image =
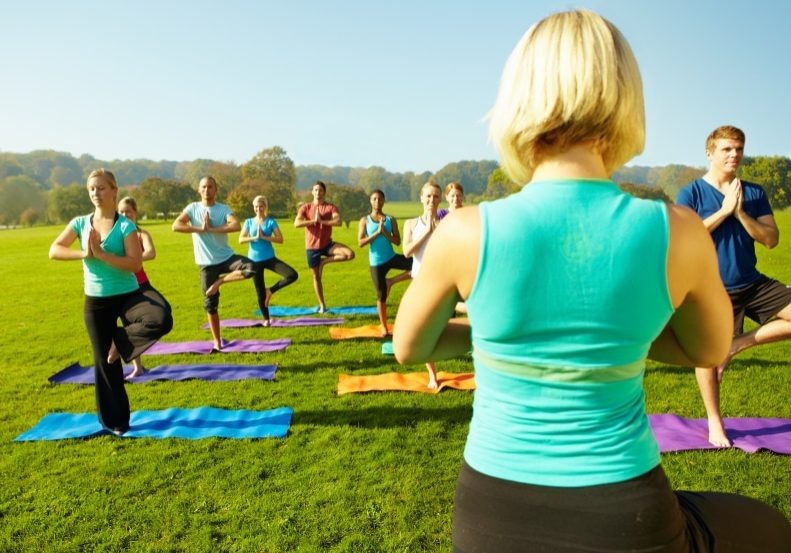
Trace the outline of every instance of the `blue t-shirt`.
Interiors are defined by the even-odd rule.
[[[374,240],[369,243],[369,263],[371,267],[380,266],[396,256],[391,243],[385,236],[380,234]],[[372,235],[379,229],[379,222],[374,221],[369,214],[366,219],[366,230],[368,236]],[[392,217],[385,216],[384,228],[388,233],[392,234]]]
[[[134,273],[116,268],[94,257],[83,259],[84,285],[85,295],[91,297],[108,297],[132,292],[140,288]],[[109,233],[101,242],[102,247],[106,252],[120,256],[125,255],[124,239],[130,234],[137,230],[135,223],[125,217],[119,215]],[[69,224],[70,228],[76,233],[83,251],[88,250],[88,237],[91,226],[91,215],[77,216]]]
[[[192,234],[195,263],[200,266],[207,266],[219,264],[229,259],[235,253],[228,243],[228,237],[226,233],[216,233],[200,232]],[[205,206],[200,202],[193,202],[184,209],[184,213],[188,215],[191,226],[202,227],[206,213],[208,210],[211,227],[219,227],[225,225],[229,216],[234,213],[226,204],[216,203],[209,207]]]
[[[625,481],[649,471],[660,462],[659,452],[645,412],[643,385],[644,365],[650,347],[673,313],[665,274],[669,233],[667,211],[662,202],[638,199],[620,191],[613,182],[602,180],[557,180],[531,183],[509,198],[480,204],[481,248],[477,273],[467,304],[471,326],[476,386],[472,419],[464,455],[468,464],[479,472],[511,481],[547,486],[576,487]]]
[[[279,228],[275,219],[271,217],[267,216],[261,225],[256,224],[255,218],[249,218],[244,221],[243,228],[247,232],[248,236],[255,238],[261,231],[263,236],[271,237],[275,229]],[[248,243],[249,247],[247,257],[253,261],[259,262],[269,260],[275,256],[272,243],[266,240],[256,240]]]
[[[744,287],[760,279],[763,275],[756,269],[757,261],[754,240],[735,216],[730,215],[711,233],[717,252],[720,275],[726,290],[732,290]],[[721,208],[725,196],[717,188],[701,178],[694,181],[681,190],[678,195],[677,204],[692,208],[703,220],[715,213]],[[742,181],[743,209],[753,219],[773,213],[763,188],[756,184]]]

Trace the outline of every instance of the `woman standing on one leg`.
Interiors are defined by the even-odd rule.
[[[249,243],[248,258],[253,261],[255,269],[253,280],[257,294],[258,302],[264,321],[264,326],[270,326],[269,304],[274,293],[296,281],[298,277],[297,272],[290,266],[276,257],[272,243],[283,244],[283,237],[276,220],[268,215],[268,203],[266,197],[259,195],[254,198],[253,205],[256,216],[245,220],[239,238],[239,244]],[[270,288],[265,287],[264,272],[265,268],[280,275],[283,278]]]
[[[421,266],[425,249],[439,221],[437,211],[441,196],[441,189],[435,182],[426,182],[421,189],[420,201],[423,207],[423,214],[417,218],[407,220],[404,227],[404,255],[413,259],[411,274],[413,280],[417,275]],[[435,390],[438,386],[436,375],[436,366],[433,361],[429,361],[425,364],[429,377],[428,388]]]
[[[84,319],[93,350],[97,407],[100,423],[114,433],[121,434],[128,430],[130,414],[128,398],[124,387],[123,368],[119,355],[126,361],[136,358],[172,328],[172,319],[169,314],[163,313],[164,307],[153,302],[141,293],[134,275],[142,266],[142,251],[134,222],[116,213],[117,184],[113,173],[100,168],[89,175],[87,189],[95,209],[93,214],[74,218],[53,242],[49,251],[49,259],[66,260],[83,260],[85,289]],[[80,250],[71,249],[72,244],[79,239]],[[127,323],[124,328],[117,325],[119,317]]]
[[[157,256],[152,237],[149,232],[141,228],[137,222],[138,209],[136,201],[131,197],[125,197],[118,203],[118,212],[136,224],[142,252],[142,262],[153,260]],[[143,266],[134,274],[138,283],[140,291],[152,302],[163,307],[161,314],[163,318],[170,318],[172,311],[169,303],[151,284]],[[127,378],[134,378],[142,375],[146,372],[139,355],[132,359],[134,370]],[[125,315],[135,318],[134,311]]]
[[[370,201],[372,210],[371,214],[360,219],[358,230],[358,244],[360,248],[370,244],[369,255],[369,260],[372,279],[377,295],[377,309],[381,326],[382,337],[389,334],[387,319],[387,307],[386,303],[390,288],[393,284],[409,279],[412,266],[411,260],[393,250],[393,245],[400,246],[401,240],[397,220],[393,217],[384,214],[382,210],[385,202],[385,196],[383,191],[377,189],[370,194]],[[391,279],[387,279],[387,273],[392,269],[405,271]]]

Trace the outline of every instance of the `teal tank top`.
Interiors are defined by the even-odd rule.
[[[369,264],[373,267],[381,265],[387,262],[394,257],[395,253],[391,243],[385,236],[379,235],[373,241],[369,243]],[[380,222],[374,221],[369,214],[366,219],[366,230],[368,237],[377,231]],[[392,218],[386,215],[384,227],[387,232],[392,234]]]
[[[620,482],[645,473],[660,463],[659,452],[645,413],[643,383],[645,360],[651,344],[667,323],[673,311],[667,284],[668,217],[664,204],[628,196],[609,180],[561,180],[532,183],[508,198],[480,205],[482,236],[478,270],[467,305],[471,323],[476,385],[473,413],[464,458],[478,472],[513,481],[546,486],[575,487]]]
[[[90,257],[82,260],[84,277],[84,292],[87,297],[107,297],[136,291],[139,287],[134,273],[118,269],[94,257]],[[112,254],[121,256],[125,254],[124,240],[128,235],[137,230],[136,226],[131,220],[119,215],[111,230],[101,243],[103,249]],[[90,214],[76,217],[68,224],[77,236],[83,251],[88,250],[88,240],[89,232],[92,226]]]

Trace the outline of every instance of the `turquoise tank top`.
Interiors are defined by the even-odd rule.
[[[665,326],[673,311],[667,284],[668,216],[663,203],[635,198],[620,191],[610,180],[561,180],[532,183],[508,198],[480,205],[482,238],[478,270],[467,305],[471,323],[476,386],[472,419],[464,456],[469,465],[480,472],[503,479],[539,485],[574,487],[620,482],[643,474],[661,462],[645,411],[643,385],[645,360],[651,344]]]
[[[392,244],[385,236],[379,235],[373,241],[369,243],[369,264],[373,267],[381,265],[387,262],[394,257],[395,253],[393,249]],[[372,235],[378,230],[379,222],[374,221],[369,214],[366,219],[366,231],[368,236]],[[384,227],[387,232],[392,234],[392,218],[386,215]]]
[[[118,269],[94,257],[90,257],[82,260],[84,277],[84,292],[87,297],[108,297],[132,292],[140,288],[134,273]],[[109,233],[101,242],[102,248],[109,253],[120,256],[125,254],[124,240],[131,233],[138,229],[132,221],[123,216],[119,215]],[[92,215],[77,216],[68,224],[77,236],[83,251],[88,250],[88,236],[92,225],[91,220]]]

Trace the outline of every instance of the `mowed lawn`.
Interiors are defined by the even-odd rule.
[[[225,329],[225,338],[291,338],[294,344],[284,352],[268,354],[223,354],[222,363],[274,363],[279,366],[275,381],[203,382],[161,382],[126,386],[133,410],[207,406],[229,409],[266,409],[288,406],[295,410],[290,433],[285,439],[239,440],[121,439],[107,436],[84,440],[18,443],[11,441],[49,412],[95,412],[93,387],[49,384],[46,378],[71,363],[93,364],[82,318],[82,264],[47,260],[48,247],[62,226],[0,231],[0,272],[2,283],[0,354],[0,551],[153,551],[308,552],[316,551],[393,552],[449,551],[453,494],[471,411],[472,393],[449,390],[436,395],[397,393],[335,395],[338,375],[424,370],[422,366],[399,367],[391,357],[381,356],[379,340],[335,342],[325,327]],[[675,488],[746,493],[771,503],[791,518],[791,458],[764,452],[752,455],[736,450],[666,454],[662,461]],[[726,416],[791,418],[789,344],[776,344],[744,352],[727,371],[722,400]],[[145,266],[152,282],[173,304],[175,327],[166,341],[208,339],[198,280],[190,236],[171,232],[169,221],[146,224],[155,241],[159,257]],[[326,267],[324,283],[328,306],[374,304],[366,251],[356,247],[357,221],[335,230],[335,239],[358,251],[355,261]],[[645,381],[649,413],[673,412],[690,417],[704,417],[692,369],[649,364]],[[276,247],[277,255],[299,270],[300,280],[274,297],[272,305],[316,305],[305,261],[303,235],[288,221],[280,221],[286,243]],[[762,270],[791,284],[791,210],[776,214],[783,236],[775,251],[758,250]],[[220,313],[225,318],[251,318],[256,305],[252,282],[223,286]],[[219,358],[181,355],[145,357],[146,365],[205,362]],[[468,358],[440,363],[440,370],[466,372],[472,369]],[[403,227],[403,217],[421,212],[418,203],[392,205]],[[393,316],[406,284],[395,287],[389,308]],[[372,317],[347,317],[346,326],[375,323]],[[232,234],[231,242],[239,253],[245,253]]]

